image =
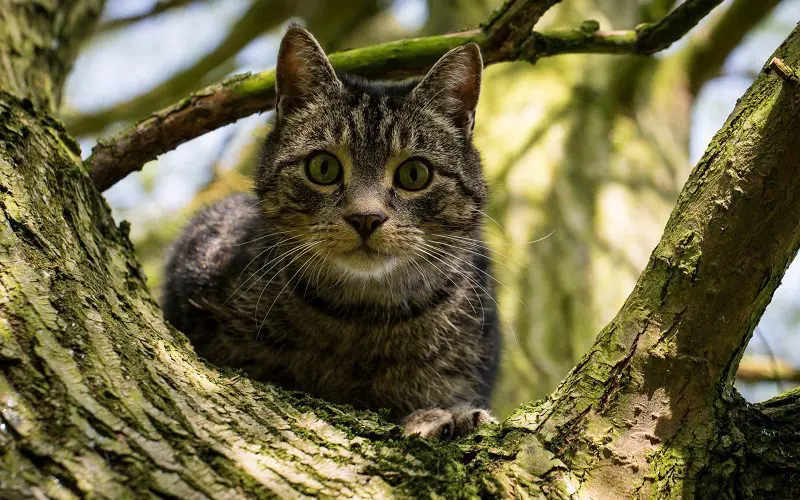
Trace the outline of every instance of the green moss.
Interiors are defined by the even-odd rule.
[[[224,82],[222,86],[230,87],[232,91],[240,94],[243,96],[250,96],[268,93],[274,93],[275,79],[275,74],[274,70],[268,70],[261,73],[240,75]]]

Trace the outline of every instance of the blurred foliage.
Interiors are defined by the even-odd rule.
[[[550,392],[621,306],[656,243],[679,190],[690,169],[689,147],[694,95],[690,87],[691,51],[699,45],[711,51],[714,42],[694,43],[690,41],[656,58],[572,55],[543,60],[533,66],[522,63],[491,66],[486,72],[474,133],[492,188],[492,199],[486,215],[486,233],[491,243],[505,340],[505,358],[494,407],[500,413]],[[118,215],[135,219],[133,236],[152,289],[158,290],[164,252],[189,216],[200,207],[236,191],[247,190],[260,142],[268,130],[263,117],[212,133],[216,155],[200,154],[196,140],[175,152],[192,160],[188,166],[167,157],[147,166],[138,180],[129,178],[108,193]],[[274,52],[281,27],[289,15],[308,25],[328,50],[359,46],[422,34],[443,33],[477,25],[501,4],[499,0],[349,0],[340,2],[271,0],[272,17],[255,24],[271,44],[257,47]],[[573,27],[590,18],[599,21],[602,29],[627,28],[662,17],[675,3],[669,0],[567,0],[547,14],[539,26]],[[163,189],[189,181],[195,193],[181,208],[166,215],[158,206],[143,217],[140,204],[149,192]],[[787,31],[792,27],[773,17],[758,30]],[[214,69],[239,69],[232,52]],[[774,47],[762,42],[754,61],[762,61]],[[794,303],[788,309],[796,332],[800,308]],[[203,84],[202,77],[191,85],[179,85],[181,95]],[[149,107],[138,110],[140,116],[153,111]],[[778,331],[770,338],[790,338]],[[196,1],[191,7],[215,3]],[[697,38],[709,28],[701,26]]]

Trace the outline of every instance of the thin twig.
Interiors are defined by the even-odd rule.
[[[126,17],[112,19],[99,25],[96,30],[97,33],[103,33],[123,28],[141,21],[187,5],[193,3],[198,0],[164,0],[153,5],[151,9],[142,13]]]
[[[593,53],[650,55],[665,49],[681,38],[715,7],[723,0],[687,0],[658,22],[642,24],[631,30],[600,31],[597,21],[586,21],[577,29],[552,31],[543,33],[533,32],[520,58],[533,63],[540,58],[568,53]]]
[[[736,373],[736,380],[746,382],[779,382],[800,383],[800,370],[787,361],[782,359],[774,359],[768,356],[749,355],[742,358]],[[779,391],[784,390],[779,387]]]
[[[723,1],[721,0],[686,0],[659,22],[643,24],[636,28],[637,33],[636,54],[651,54],[666,49],[673,43],[681,38],[696,25],[717,6]]]

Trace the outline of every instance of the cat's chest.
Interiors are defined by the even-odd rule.
[[[465,341],[458,322],[410,321],[395,325],[368,325],[337,322],[316,323],[307,315],[306,322],[297,333],[302,340],[294,349],[284,351],[280,360],[282,376],[289,384],[335,401],[348,403],[361,407],[388,407],[400,411],[429,406],[452,404],[454,397],[471,397],[475,381],[475,369],[480,361],[480,354],[472,343]],[[472,325],[461,324],[462,329]]]
[[[474,369],[478,359],[459,349],[448,349],[427,355],[409,356],[407,352],[395,357],[389,352],[377,355],[377,350],[366,347],[360,349],[357,343],[350,349],[339,349],[333,350],[319,349],[297,350],[283,358],[280,371],[293,387],[319,395],[330,400],[367,408],[390,408],[401,412],[429,406],[446,406],[454,403],[454,398],[459,396],[470,398],[475,384]]]

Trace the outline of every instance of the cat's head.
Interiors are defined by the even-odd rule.
[[[487,193],[478,153],[470,141],[481,81],[482,61],[477,44],[462,45],[444,55],[421,81],[401,83],[371,82],[336,73],[316,40],[305,30],[296,26],[290,28],[281,43],[276,72],[276,122],[267,140],[257,177],[257,190],[269,230],[278,235],[283,251],[291,251],[312,275],[318,267],[354,280],[382,279],[395,273],[432,272],[447,253],[456,254],[472,245],[466,240],[476,236]]]

